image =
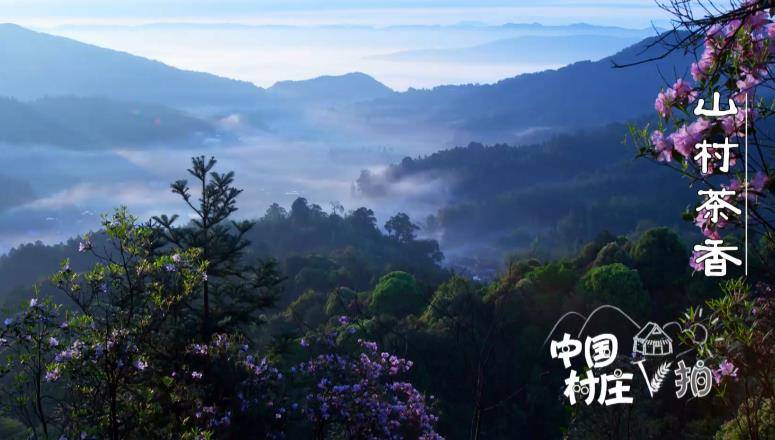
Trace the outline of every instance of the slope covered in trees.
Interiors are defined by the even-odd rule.
[[[477,143],[441,151],[424,157],[406,158],[380,174],[363,171],[357,182],[359,191],[373,200],[395,196],[394,189],[408,182],[441,183],[449,195],[436,214],[425,221],[426,232],[440,234],[442,246],[453,251],[457,247],[464,247],[468,252],[481,255],[494,254],[497,260],[506,252],[531,249],[543,255],[559,255],[573,253],[603,230],[624,234],[655,225],[670,225],[681,231],[685,226],[679,215],[693,199],[692,191],[683,184],[680,177],[645,160],[636,160],[637,150],[632,144],[622,143],[627,126],[615,124],[599,129],[587,130],[560,136],[541,144],[517,147],[505,145],[487,146]]]
[[[401,240],[381,232],[372,211],[367,208],[359,208],[351,212],[326,213],[320,207],[299,198],[288,211],[275,203],[245,236],[250,244],[245,250],[245,259],[276,259],[283,277],[287,278],[281,300],[287,303],[306,290],[312,288],[325,290],[341,286],[349,286],[356,289],[365,289],[381,276],[395,270],[408,270],[424,282],[436,283],[446,275],[440,264],[443,257],[435,241],[417,239]],[[5,280],[0,290],[0,299],[7,305],[29,295],[29,288],[34,282],[46,286],[46,276],[56,270],[64,259],[69,259],[73,269],[84,269],[94,262],[87,255],[78,252],[78,238],[62,244],[48,245],[39,242],[19,246],[0,258],[0,279]],[[100,232],[93,236],[94,243],[101,243],[104,238]]]

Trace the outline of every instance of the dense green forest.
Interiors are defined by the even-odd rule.
[[[11,340],[32,331],[52,346],[37,352],[53,363],[31,371],[8,370],[5,392],[19,397],[37,374],[51,399],[68,399],[68,391],[58,386],[67,368],[86,368],[63,355],[86,343],[82,336],[62,353],[60,345],[81,325],[90,325],[99,339],[103,325],[127,326],[127,344],[152,344],[137,357],[126,381],[114,385],[128,393],[116,413],[90,412],[83,414],[50,402],[37,409],[29,396],[7,406],[3,438],[25,438],[23,424],[45,439],[44,431],[72,432],[88,420],[95,424],[83,438],[146,438],[132,411],[147,411],[146,417],[158,419],[157,431],[195,437],[203,432],[240,438],[249,427],[270,436],[282,431],[291,437],[337,438],[347,427],[353,411],[368,411],[359,400],[349,401],[334,389],[317,395],[306,378],[284,383],[284,376],[327,374],[342,387],[362,382],[363,366],[350,370],[346,359],[368,360],[376,346],[412,387],[416,419],[387,412],[402,421],[394,435],[429,438],[438,433],[447,438],[501,438],[515,435],[559,439],[564,431],[570,438],[624,437],[627,425],[642,426],[647,437],[712,436],[730,416],[728,407],[710,399],[688,405],[669,396],[648,399],[638,390],[642,402],[632,410],[570,407],[561,399],[562,373],[541,345],[558,317],[571,310],[587,314],[600,304],[618,305],[640,320],[670,321],[690,307],[722,294],[717,285],[689,270],[687,245],[669,228],[653,228],[630,238],[603,232],[572,257],[557,260],[511,259],[494,282],[482,283],[444,270],[437,242],[416,238],[417,226],[401,212],[388,220],[382,233],[370,209],[327,212],[299,197],[287,211],[275,204],[257,222],[225,222],[236,209],[239,190],[233,188],[233,174],[198,174],[213,185],[208,207],[223,214],[206,214],[196,203],[193,223],[176,226],[174,217],[159,217],[144,224],[121,211],[105,218],[105,230],[58,246],[32,245],[18,247],[0,260],[1,277],[19,279],[19,285],[3,293],[5,304],[11,305],[4,335]],[[110,309],[111,301],[125,301],[132,296],[111,296],[138,290],[137,282],[152,288],[161,281],[163,289],[195,289],[181,296],[180,323],[166,322],[147,304],[138,309],[137,325],[124,308]],[[140,374],[164,374],[165,369],[209,368],[208,380],[169,389],[170,407],[155,408],[127,396],[143,390]],[[191,354],[186,341],[194,339],[197,352],[210,350],[209,362],[223,363],[224,373],[244,364],[244,354],[231,353],[226,337],[248,342],[273,367],[248,365],[262,370],[260,381],[230,383]],[[171,332],[169,342],[186,354],[181,360],[168,359],[170,347],[162,350],[141,331],[146,319]],[[227,393],[249,391],[272,395],[281,409],[263,400],[238,415]],[[163,417],[155,411],[185,411],[185,401],[212,409],[214,419],[190,420]],[[197,318],[203,311],[196,272],[204,269],[211,296],[209,318]],[[99,387],[101,374],[121,372],[128,367],[111,363],[80,386]],[[371,385],[389,402],[402,396],[380,386],[385,378],[376,372]],[[606,330],[632,331],[619,315],[606,317]],[[22,340],[15,342],[25,349],[5,357],[10,363],[36,352]],[[345,437],[372,435],[375,428],[367,423]],[[186,182],[177,181],[172,189],[192,201]],[[115,320],[102,321],[96,314],[106,306]],[[204,248],[214,263],[198,266]],[[150,280],[135,279],[135,270],[150,271]],[[580,323],[563,323],[561,331],[577,331]],[[87,380],[74,369],[67,380]],[[80,390],[80,399],[104,396]],[[216,398],[211,387],[229,386]],[[63,309],[45,299],[50,292]],[[44,270],[55,274],[49,282],[41,275]],[[40,327],[40,318],[59,327]],[[34,280],[40,283],[37,293],[28,287]],[[382,371],[377,359],[367,365]],[[228,415],[229,425],[215,423]]]
[[[250,242],[245,258],[276,259],[285,279],[284,301],[289,302],[308,289],[328,290],[340,286],[348,286],[355,289],[368,289],[382,276],[394,270],[405,270],[414,274],[423,282],[432,285],[447,277],[447,273],[439,264],[443,257],[436,242],[388,235],[380,231],[372,210],[362,207],[348,213],[340,212],[325,213],[319,206],[298,198],[288,211],[276,204],[270,207],[265,216],[258,220],[246,237]],[[40,242],[19,246],[0,257],[0,278],[9,281],[0,288],[0,297],[5,305],[13,304],[29,296],[29,287],[37,282],[45,291],[48,287],[46,279],[67,258],[74,270],[84,270],[95,262],[90,255],[77,252],[80,239],[74,238],[65,243],[54,245],[46,245]],[[92,240],[96,243],[104,242],[103,233],[93,234]]]

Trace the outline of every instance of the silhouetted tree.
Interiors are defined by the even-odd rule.
[[[192,167],[188,171],[195,179],[200,198],[194,200],[187,180],[179,180],[171,184],[172,191],[180,196],[194,213],[194,219],[186,226],[176,226],[177,214],[170,217],[163,215],[153,219],[161,231],[164,241],[183,250],[198,248],[202,250],[202,258],[208,263],[205,280],[202,285],[202,317],[201,328],[202,338],[207,340],[212,331],[251,324],[256,320],[255,312],[271,305],[274,301],[278,285],[281,279],[273,260],[260,261],[252,265],[245,264],[245,251],[250,242],[243,237],[255,224],[250,221],[230,221],[231,215],[237,211],[236,200],[242,190],[233,187],[234,173],[230,172],[223,174],[212,171],[217,162],[214,158],[206,160],[204,156],[192,158]]]
[[[385,224],[385,228],[392,237],[402,242],[412,242],[415,238],[415,231],[421,229],[411,221],[408,215],[402,212],[399,212],[388,220]]]

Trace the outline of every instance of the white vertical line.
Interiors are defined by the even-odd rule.
[[[745,209],[745,275],[748,276],[748,204],[748,181],[749,177],[748,156],[748,95],[746,92],[745,97],[745,162],[745,187],[744,191]]]

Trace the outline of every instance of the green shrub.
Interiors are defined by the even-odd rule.
[[[425,296],[419,287],[414,277],[406,272],[396,271],[383,276],[379,281],[372,293],[370,303],[370,309],[375,315],[388,314],[399,318],[411,314],[415,314],[421,312],[425,308],[426,302]]]

